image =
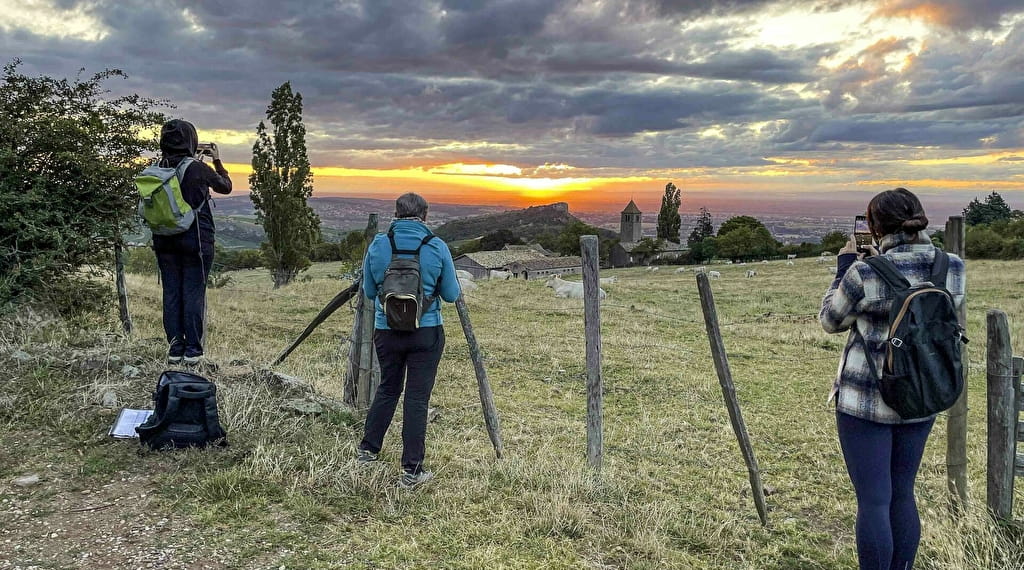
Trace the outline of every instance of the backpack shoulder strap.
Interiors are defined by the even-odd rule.
[[[185,157],[178,165],[175,171],[178,178],[179,184],[183,183],[185,173],[194,160],[192,157]]]
[[[432,233],[428,231],[428,233],[421,241],[415,252],[418,256],[421,249],[431,240],[435,237]]]
[[[949,263],[949,257],[947,253],[941,249],[936,247],[935,250],[935,257],[932,268],[930,280],[934,286],[945,289]]]
[[[895,290],[902,290],[910,288],[910,283],[907,279],[892,262],[892,261],[883,255],[867,257],[863,260],[870,266],[871,266],[888,285]]]
[[[398,248],[395,242],[394,235],[394,230],[392,226],[387,233],[392,251],[392,255],[399,254],[405,254],[418,256],[423,246],[436,236],[428,231],[428,234],[423,238],[418,246],[415,250],[403,250]]]

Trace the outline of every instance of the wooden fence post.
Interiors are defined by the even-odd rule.
[[[468,308],[461,293],[455,304],[467,342],[478,385],[478,390],[483,412],[486,427],[497,457],[501,459],[503,455],[503,446],[499,416],[494,402],[493,395],[484,366],[483,358],[471,323]]]
[[[130,336],[133,331],[133,326],[129,310],[128,296],[125,278],[124,251],[120,243],[114,245],[115,269],[115,280],[118,297],[119,307],[119,315],[123,330],[126,335]]]
[[[720,332],[716,309],[708,276],[700,272],[696,277],[706,328],[716,370],[733,429],[739,443],[740,449],[748,470],[748,474],[755,506],[762,525],[767,525],[767,511],[760,471],[740,409],[726,353]]]
[[[987,480],[987,507],[997,519],[1008,520],[1012,519],[1015,452],[1017,434],[1017,400],[1013,378],[1013,359],[1007,315],[1002,311],[993,309],[987,312],[987,387],[988,429]]]
[[[356,305],[355,316],[349,350],[349,367],[345,382],[344,401],[358,409],[365,409],[369,407],[380,380],[379,366],[373,344],[374,318],[375,309],[373,301],[366,298],[362,286],[362,274],[361,270],[356,272],[360,283]],[[379,215],[371,212],[364,234],[366,245],[364,256],[373,237],[377,234]]]
[[[601,339],[601,331],[599,273],[599,244],[598,237],[594,235],[585,235],[580,237],[583,271],[584,305],[584,319],[586,346],[587,426],[587,456],[589,465],[599,474],[603,461],[603,446],[602,403],[603,395],[601,359],[602,344]]]
[[[964,388],[960,397],[947,413],[947,486],[956,506],[966,507],[968,499],[967,458],[967,431],[969,358],[963,358],[963,372]],[[963,216],[952,216],[947,221],[944,235],[946,251],[965,259],[965,229]],[[958,310],[958,316],[961,327],[966,327],[966,300]]]

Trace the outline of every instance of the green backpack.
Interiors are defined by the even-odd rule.
[[[172,235],[182,233],[190,228],[195,218],[195,212],[185,200],[181,191],[181,182],[187,169],[194,159],[186,156],[176,168],[162,167],[156,162],[141,172],[134,180],[140,196],[139,213],[154,235]]]

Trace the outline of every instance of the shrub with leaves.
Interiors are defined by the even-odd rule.
[[[153,109],[159,102],[132,95],[111,98],[103,83],[113,78],[126,78],[121,71],[107,70],[87,78],[73,80],[26,76],[18,71],[18,60],[4,66],[0,80],[0,228],[0,308],[18,300],[41,300],[56,282],[79,278],[84,265],[110,259],[114,244],[121,241],[124,230],[134,223],[136,199],[133,178],[139,167],[142,154],[158,149],[157,131],[165,117]]]

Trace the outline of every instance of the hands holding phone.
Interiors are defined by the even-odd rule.
[[[205,156],[210,156],[215,161],[220,160],[219,155],[219,150],[216,143],[199,143],[197,147],[197,158],[201,159]]]
[[[858,259],[879,254],[878,250],[874,244],[858,245],[855,235],[851,234],[849,239],[843,247],[843,248],[839,250],[838,255],[853,253],[858,255]]]

